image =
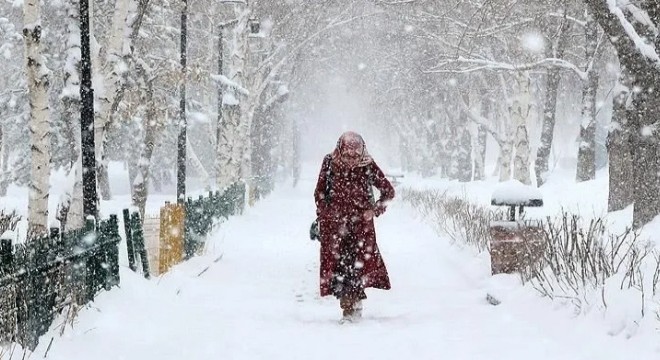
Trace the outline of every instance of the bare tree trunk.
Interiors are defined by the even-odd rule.
[[[84,227],[84,211],[82,193],[83,193],[82,180],[82,159],[80,155],[72,168],[75,177],[68,214],[66,230],[80,229]]]
[[[100,99],[99,116],[95,117],[95,149],[97,160],[97,180],[102,199],[109,200],[111,196],[108,172],[108,161],[105,153],[108,141],[107,134],[120,102],[123,98],[125,87],[124,77],[128,76],[126,69],[129,65],[134,49],[133,44],[138,34],[150,0],[136,0],[137,6],[134,13],[130,12],[129,0],[116,0],[115,9],[107,56],[107,61],[104,68],[105,78],[105,97]],[[129,34],[126,42],[126,34]]]
[[[7,169],[6,145],[6,141],[4,139],[3,127],[0,123],[0,196],[7,196],[7,188],[8,184],[4,179],[4,175]]]
[[[660,140],[657,132],[660,110],[660,92],[655,90],[660,79],[660,73],[657,68],[658,64],[653,62],[643,53],[629,36],[621,22],[612,12],[607,3],[595,0],[584,0],[598,22],[610,39],[617,52],[622,69],[622,73],[630,75],[630,87],[640,90],[631,92],[632,98],[631,104],[626,113],[627,121],[625,125],[629,126],[632,156],[633,186],[632,190],[634,202],[633,221],[633,228],[639,228],[649,222],[660,213],[660,194],[658,190],[660,183]],[[660,25],[660,13],[648,11],[648,15],[656,29]],[[656,35],[654,44],[656,49],[660,48],[660,39]],[[641,6],[648,6],[653,5],[649,3]],[[617,143],[611,143],[612,147]],[[624,134],[627,129],[623,128]]]
[[[41,41],[42,29],[40,23],[40,4],[38,0],[25,0],[24,5],[24,18],[25,22],[23,33],[25,43],[30,111],[31,155],[31,182],[29,196],[28,232],[30,236],[39,236],[47,234],[48,226],[48,210],[50,158],[50,136],[48,90],[49,81],[48,77],[49,71],[46,67],[41,52]]]
[[[540,142],[537,152],[537,156],[535,162],[535,170],[537,185],[538,187],[542,186],[546,179],[549,168],[549,159],[553,142],[556,117],[558,88],[561,78],[560,69],[553,67],[547,70],[545,99],[543,110],[543,119]],[[566,41],[566,32],[568,28],[568,22],[564,19],[561,23],[556,38],[552,40],[553,46],[549,48],[549,52],[548,57],[563,59]]]
[[[535,163],[535,169],[537,184],[539,187],[544,184],[549,168],[548,164],[551,151],[554,134],[556,110],[558,89],[560,78],[560,74],[559,69],[553,68],[547,71],[547,75],[545,101],[543,116],[543,121],[541,135],[541,140],[537,151],[537,155]]]
[[[71,151],[68,156],[70,163],[67,183],[71,187],[65,190],[66,194],[58,206],[57,218],[61,221],[61,229],[65,231],[82,228],[84,224],[82,193],[82,162],[80,145],[81,141],[80,120],[80,50],[79,1],[73,0],[68,4],[67,12],[68,16],[67,23],[67,62],[69,66],[65,67],[64,80],[65,85],[61,95],[65,125],[65,136],[71,145],[67,148]]]
[[[127,31],[127,19],[129,12],[129,0],[116,0],[112,26],[109,38],[107,54],[106,53],[107,60],[103,69],[105,74],[104,84],[105,90],[104,89],[105,96],[100,98],[100,105],[98,111],[98,116],[95,116],[95,150],[97,165],[97,180],[101,198],[108,201],[111,198],[105,153],[105,133],[112,116],[112,106],[115,101],[116,95],[121,85],[121,76],[122,70],[125,66],[122,61],[125,34]]]
[[[457,137],[457,146],[455,150],[455,155],[457,170],[456,178],[462,182],[468,182],[472,180],[472,169],[473,165],[472,158],[472,146],[471,135],[467,126],[468,122],[466,112],[461,110],[456,129]]]
[[[512,137],[511,135],[507,135],[505,140],[501,142],[500,150],[499,163],[499,181],[502,182],[507,181],[511,179],[511,162],[513,154],[513,143],[511,139]]]
[[[588,63],[587,74],[587,80],[584,86],[583,93],[580,134],[580,141],[577,160],[577,168],[576,179],[578,182],[591,180],[595,179],[595,163],[596,101],[596,97],[598,85],[598,73],[594,65],[598,41],[598,25],[591,14],[587,10],[586,15],[587,23],[585,27],[586,39],[586,58]]]
[[[217,145],[216,178],[217,187],[222,190],[242,178],[244,169],[243,157],[245,149],[243,142],[248,140],[243,138],[244,126],[242,122],[245,118],[243,112],[246,108],[246,99],[242,99],[245,95],[242,91],[246,83],[245,79],[247,42],[247,26],[248,14],[243,5],[236,4],[233,11],[239,20],[231,31],[230,44],[230,55],[228,67],[228,79],[233,83],[224,91],[223,105],[225,109],[223,113],[223,121],[220,138]]]
[[[449,113],[445,110],[443,110],[444,116],[439,127],[439,154],[440,174],[441,178],[450,178],[451,160],[452,134],[451,122]],[[405,143],[407,149],[409,147],[407,143]],[[445,96],[444,102],[448,101]],[[410,158],[410,153],[406,155]],[[409,171],[409,169],[405,169],[403,170]]]
[[[487,139],[487,132],[484,125],[478,124],[477,127],[477,132],[474,167],[474,180],[485,180],[485,162]],[[483,118],[488,119],[492,116],[490,115],[492,102],[486,91],[483,91],[481,97],[481,114]]]
[[[138,207],[140,214],[140,219],[144,219],[147,197],[148,199],[150,171],[151,161],[155,146],[160,130],[160,124],[156,115],[156,106],[154,96],[153,79],[144,67],[139,64],[137,66],[138,72],[142,80],[141,84],[145,90],[145,101],[147,105],[146,117],[143,125],[145,134],[143,143],[141,146],[140,157],[137,167],[137,173],[132,185],[133,190],[132,195],[132,201],[133,205]]]
[[[530,101],[531,97],[530,92],[530,81],[528,72],[521,72],[516,74],[516,79],[518,86],[519,94],[514,100],[511,109],[511,117],[516,128],[514,142],[515,147],[514,170],[514,178],[527,185],[531,184],[530,173],[530,151],[527,127],[527,123],[531,106]]]
[[[537,184],[539,187],[544,184],[549,168],[548,164],[554,136],[555,121],[557,100],[558,89],[560,78],[560,74],[559,69],[553,68],[547,71],[547,75],[545,101],[543,116],[543,121],[540,144],[537,151],[537,155],[535,163],[535,169]]]
[[[654,91],[642,91],[633,94],[633,106],[628,114],[628,118],[631,122],[633,159],[633,170],[634,184],[633,189],[634,199],[633,228],[639,228],[649,222],[660,213],[660,141],[657,131],[659,122],[660,106],[660,92]],[[660,74],[655,66],[644,62],[639,67],[641,71],[636,73],[636,85],[641,89],[654,89],[660,81]]]
[[[609,181],[608,212],[621,210],[633,203],[633,178],[629,175],[633,173],[632,161],[631,137],[626,112],[626,107],[630,94],[628,90],[621,82],[625,81],[625,76],[621,76],[617,88],[616,92],[613,96],[613,116],[608,135],[607,144],[609,159]]]

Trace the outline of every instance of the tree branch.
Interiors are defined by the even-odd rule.
[[[497,132],[493,128],[488,125],[489,120],[485,118],[478,114],[468,107],[464,100],[462,96],[458,96],[458,102],[462,110],[466,112],[468,118],[478,125],[483,127],[496,141],[501,148],[503,141]]]
[[[473,59],[467,59],[459,56],[457,59],[449,59],[433,68],[422,72],[427,73],[466,73],[483,70],[525,71],[542,68],[559,68],[569,70],[576,74],[582,80],[586,80],[587,74],[583,71],[573,64],[565,60],[556,58],[546,58],[536,62],[519,64],[510,64],[487,60]],[[438,69],[448,65],[472,65],[473,67],[466,69]]]

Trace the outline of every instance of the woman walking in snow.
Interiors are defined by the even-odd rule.
[[[314,193],[320,232],[320,290],[321,296],[333,295],[339,299],[343,315],[342,321],[353,321],[361,316],[362,300],[366,299],[365,288],[391,289],[387,270],[377,245],[373,218],[384,213],[388,202],[393,199],[395,192],[391,184],[368,153],[363,138],[355,132],[347,132],[341,135],[333,152],[325,156]],[[372,190],[372,185],[380,191],[380,198],[375,201]]]

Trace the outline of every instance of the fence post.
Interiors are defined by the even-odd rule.
[[[0,276],[5,276],[13,274],[13,265],[14,261],[12,239],[10,238],[4,238],[0,237]]]
[[[221,196],[218,189],[216,191],[213,198],[214,199],[213,203],[214,211],[214,218],[218,218],[222,216],[221,209]]]
[[[194,252],[194,245],[195,239],[194,232],[194,228],[196,220],[196,210],[193,202],[191,198],[188,198],[185,204],[184,234],[184,244],[185,260],[189,259],[193,256]]]
[[[143,234],[142,227],[139,216],[139,212],[134,212],[131,218],[132,232],[132,236],[139,255],[141,259],[142,268],[145,279],[150,279],[149,265],[148,260]]]
[[[128,209],[123,209],[124,231],[125,229],[126,243],[127,251],[128,255],[129,267],[133,272],[137,271],[137,267],[135,261],[135,252],[133,238],[131,228],[131,223],[129,211]]]
[[[15,291],[16,297],[15,301],[16,307],[16,342],[22,344],[26,344],[29,337],[29,319],[28,304],[30,300],[29,293],[30,283],[29,279],[30,273],[30,266],[27,253],[26,244],[17,244],[15,248],[14,257],[14,263],[16,278],[14,282],[15,286]],[[18,275],[20,271],[22,274]]]
[[[201,242],[202,237],[207,231],[209,207],[208,207],[206,199],[205,200],[201,194],[198,199],[200,215],[198,222],[199,222],[197,232],[198,237],[197,242],[195,248],[195,253],[199,249]]]
[[[84,235],[81,240],[83,251],[82,262],[84,265],[86,272],[85,276],[84,297],[84,301],[81,305],[85,303],[93,301],[96,290],[97,269],[96,262],[96,256],[90,252],[93,245],[95,243],[99,240],[95,228],[95,222],[93,218],[86,219]]]
[[[41,261],[41,249],[43,245],[42,237],[33,236],[30,242],[26,242],[26,258],[25,265],[27,272],[25,282],[26,290],[25,297],[26,317],[25,347],[33,351],[38,344],[38,338],[40,331],[40,319],[43,315],[41,310],[42,308],[40,292],[44,290],[42,286],[44,285],[39,272],[38,266]]]
[[[8,280],[6,284],[0,287],[0,343],[9,343],[14,341],[16,330],[16,300],[15,287],[12,280]],[[14,263],[13,247],[11,238],[4,238],[0,237],[0,279],[8,278],[15,274]]]
[[[109,231],[108,236],[111,240],[108,244],[108,250],[107,257],[108,275],[106,279],[106,291],[113,286],[119,285],[120,281],[119,268],[119,244],[121,239],[119,233],[117,215],[111,213],[109,221]]]
[[[66,256],[65,252],[64,239],[63,239],[65,232],[61,232],[59,228],[51,228],[51,255],[54,263],[56,263],[55,271],[51,281],[53,281],[54,291],[53,306],[56,307],[63,303],[68,293],[66,285],[67,281],[67,266],[69,261],[65,260]]]
[[[173,266],[181,262],[184,254],[184,237],[185,205],[180,203],[171,204],[167,201],[165,206],[160,209],[160,232],[159,236],[160,240],[159,259],[158,269],[161,274],[166,272]]]
[[[95,259],[94,264],[96,268],[95,285],[94,289],[95,293],[101,289],[109,290],[109,286],[107,285],[110,272],[109,265],[108,244],[111,240],[109,233],[109,222],[106,220],[101,220],[96,230],[96,249],[92,255]]]

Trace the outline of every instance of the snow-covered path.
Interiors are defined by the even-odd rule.
[[[228,360],[233,359],[335,359],[359,357],[369,359],[491,359],[524,360],[567,359],[585,360],[629,359],[632,354],[621,337],[610,337],[550,307],[548,303],[533,298],[491,306],[485,300],[488,269],[487,264],[441,239],[408,208],[397,201],[376,223],[379,243],[390,273],[393,289],[389,291],[369,290],[361,323],[339,325],[340,310],[335,298],[318,298],[318,244],[308,240],[307,231],[313,217],[312,184],[306,181],[299,189],[280,190],[224,225],[209,242],[208,254],[185,263],[160,279],[146,281],[127,271],[122,272],[122,288],[101,295],[94,305],[98,311],[86,310],[81,314],[75,327],[67,330],[63,338],[56,337],[48,353],[48,358],[65,360],[88,359]],[[50,338],[44,338],[38,352],[42,355]]]

